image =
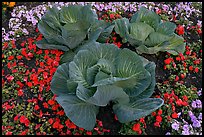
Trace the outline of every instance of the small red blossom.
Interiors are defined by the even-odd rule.
[[[49,100],[48,103],[50,105],[54,105],[55,103],[55,101],[51,100]]]
[[[92,132],[91,131],[87,131],[86,134],[87,135],[92,135]]]
[[[151,114],[152,116],[156,116],[156,112],[152,112]]]
[[[177,76],[175,76],[175,80],[173,81],[178,81],[179,79],[179,77]]]
[[[185,95],[182,97],[184,101],[188,101],[188,97]]]
[[[179,35],[183,35],[184,33],[184,27],[182,25],[178,25],[178,28],[177,26],[176,30],[178,34]]]
[[[158,115],[157,117],[156,115],[156,120],[157,122],[161,122],[162,121],[162,117]]]
[[[14,58],[14,56],[10,56],[9,55],[8,60],[13,60]]]
[[[19,116],[17,114],[14,118],[14,121],[17,121]]]
[[[154,123],[155,128],[156,127],[160,127],[160,121],[159,123],[158,121]]]
[[[18,89],[18,96],[22,96],[24,93],[21,88],[19,91]]]
[[[30,87],[32,87],[32,82],[27,82],[27,85]]]
[[[199,72],[199,68],[197,66],[194,70],[194,72],[198,73]]]
[[[172,118],[178,118],[178,115],[175,111],[172,115]]]
[[[133,125],[132,130],[137,132],[141,130],[140,128],[140,124],[138,123],[137,123]]]
[[[173,58],[168,58],[164,60],[164,62],[166,65],[170,64],[173,60]]]
[[[44,101],[43,106],[44,108],[48,108],[48,104],[45,102]]]
[[[109,17],[110,15],[110,19],[115,19],[115,14],[110,14]]]
[[[180,76],[183,80],[185,78],[185,74],[180,74]]]
[[[53,122],[53,119],[51,117],[48,121],[50,124],[50,126]]]
[[[160,108],[158,111],[158,115],[161,115],[162,114],[162,110]]]
[[[176,102],[176,103],[178,106],[182,106],[182,100],[180,99],[179,98]]]
[[[39,110],[41,108],[37,105],[35,105],[34,109],[37,110]]]
[[[193,66],[189,66],[189,70],[192,71],[193,70]]]

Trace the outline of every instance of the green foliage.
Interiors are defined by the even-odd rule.
[[[123,39],[123,43],[128,42],[133,46],[136,47],[137,52],[140,54],[144,53],[149,54],[154,54],[160,51],[166,52],[164,51],[166,51],[174,55],[176,55],[180,53],[183,53],[185,49],[184,43],[184,39],[176,34],[174,32],[176,28],[175,24],[171,22],[161,22],[161,17],[154,12],[146,9],[147,8],[141,7],[140,10],[133,15],[130,21],[128,19],[124,18],[115,20],[115,29],[116,33],[120,35]]]
[[[112,31],[113,27],[113,25],[104,21],[100,20],[98,20],[97,14],[92,10],[90,5],[83,6],[77,5],[70,5],[67,7],[62,7],[60,11],[55,6],[47,11],[39,22],[38,27],[39,31],[43,34],[44,38],[44,39],[36,43],[39,48],[46,49],[58,49],[64,51],[73,50],[74,52],[76,48],[85,43],[93,40],[94,41],[98,40],[100,42],[105,42],[105,41],[109,36]]]
[[[86,129],[87,130],[91,130],[95,126],[96,118],[100,106],[106,106],[111,101],[114,103],[113,110],[117,116],[119,121],[123,123],[129,122],[147,115],[159,108],[163,104],[163,100],[156,98],[149,98],[153,93],[155,85],[155,64],[147,60],[128,49],[120,49],[114,45],[110,44],[101,44],[96,42],[92,42],[85,45],[80,49],[71,62],[64,63],[58,67],[51,82],[51,89],[53,93],[58,95],[56,99],[63,108],[68,118],[78,126]]]

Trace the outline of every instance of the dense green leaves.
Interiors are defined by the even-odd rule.
[[[115,104],[113,108],[116,114],[119,118],[121,122],[128,122],[142,117],[149,114],[161,106],[163,102],[158,99],[151,99],[149,98],[153,93],[155,85],[155,64],[141,57],[134,52],[128,49],[120,49],[116,46],[111,44],[101,44],[97,42],[90,42],[81,47],[80,49],[72,59],[73,59],[70,63],[70,57],[64,56],[63,61],[64,63],[58,67],[53,77],[51,84],[51,89],[53,93],[57,94],[57,101],[64,109],[67,116],[78,126],[90,130],[94,127],[98,110],[98,106],[105,106],[112,102]],[[149,103],[153,101],[153,105]]]
[[[124,43],[128,42],[133,46],[135,46],[138,53],[140,54],[144,53],[149,54],[154,54],[160,51],[166,51],[172,54],[177,55],[184,52],[184,41],[182,41],[182,38],[174,33],[176,26],[174,23],[170,22],[161,22],[161,19],[159,15],[158,15],[154,12],[147,9],[141,6],[140,10],[135,13],[132,17],[130,21],[130,23],[128,19],[124,18],[115,20],[115,29],[116,33],[120,35],[123,40]]]
[[[98,20],[97,13],[92,10],[90,5],[83,6],[77,5],[70,5],[66,7],[62,7],[60,11],[55,6],[47,11],[39,22],[38,24],[38,28],[39,30],[43,35],[46,41],[46,44],[45,42],[41,43],[37,43],[38,48],[49,49],[57,49],[65,51],[69,51],[67,50],[72,49],[74,50],[78,47],[79,47],[88,41],[96,41],[98,38],[98,41],[102,42],[106,42],[106,40],[109,36],[114,26],[110,23],[108,23],[104,21]],[[55,45],[59,45],[57,46],[55,48]],[[66,47],[68,48],[63,48]]]

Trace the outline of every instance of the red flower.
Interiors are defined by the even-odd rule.
[[[115,19],[115,14],[110,14],[109,17],[110,15],[110,19]]]
[[[193,66],[189,66],[189,70],[192,71],[193,70]]]
[[[177,58],[176,56],[176,60],[179,61],[182,59],[178,56]]]
[[[194,64],[197,65],[195,64],[200,64],[200,59],[196,59],[197,60],[193,61]]]
[[[158,111],[158,115],[161,115],[162,114],[162,110],[160,108]]]
[[[180,106],[182,105],[182,100],[180,99],[179,98],[176,102],[177,105]]]
[[[162,121],[162,117],[158,115],[157,117],[156,115],[156,120],[157,122],[161,122]]]
[[[194,72],[198,73],[199,69],[197,66],[194,70]]]
[[[112,37],[113,41],[116,41],[117,37]]]
[[[180,77],[176,76],[174,81],[178,81],[180,79],[178,78]]]
[[[17,121],[18,120],[18,116],[17,114],[14,118],[14,121]]]
[[[8,131],[8,133],[7,131],[5,135],[12,135],[12,132]]]
[[[142,129],[140,129],[140,125],[141,124],[137,123],[133,125],[132,130],[138,132]]]
[[[27,82],[27,85],[30,87],[32,87],[32,83],[31,82]]]
[[[152,112],[151,114],[152,116],[156,116],[156,112]]]
[[[178,35],[183,35],[184,33],[184,27],[182,25],[178,25],[177,30],[176,28]]]
[[[65,121],[66,126],[70,129],[76,129],[76,126],[73,122],[69,121],[69,119]]]
[[[48,108],[48,104],[45,102],[44,101],[43,106],[44,108]]]
[[[168,65],[169,64],[174,60],[172,58],[168,58],[164,60],[164,63]]]
[[[39,110],[41,108],[37,105],[35,105],[34,109],[37,110]]]
[[[51,100],[49,100],[48,103],[50,105],[54,105],[55,101]]]
[[[186,51],[186,55],[190,55],[192,53],[189,51],[190,50]]]
[[[92,132],[91,131],[87,131],[86,134],[88,135],[92,135]]]
[[[160,122],[155,122],[154,125],[156,127],[160,127]]]
[[[11,75],[7,77],[7,80],[10,82],[15,78]]]
[[[61,129],[64,127],[62,124],[61,125],[59,121],[58,121],[54,122],[54,123],[52,127],[58,129],[58,128]]]
[[[183,80],[185,77],[185,75],[184,74],[180,74],[180,76]]]
[[[64,111],[62,110],[60,111],[58,111],[57,114],[61,116],[64,115]]]
[[[13,60],[14,58],[14,56],[10,56],[9,55],[8,60]]]
[[[183,106],[188,106],[188,102],[184,101],[182,103]]]
[[[21,88],[19,91],[18,89],[18,96],[22,96],[24,94]]]
[[[50,126],[53,122],[53,119],[51,117],[48,121],[50,124]]]
[[[175,111],[172,115],[172,118],[178,118],[178,116],[176,112]]]
[[[182,97],[184,101],[188,101],[188,97],[185,95]]]

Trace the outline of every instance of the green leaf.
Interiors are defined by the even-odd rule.
[[[96,40],[101,43],[105,43],[107,39],[108,39],[112,32],[114,27],[115,27],[114,24],[108,24],[109,23],[111,22],[107,22],[106,21],[107,25],[103,30],[98,39]]]
[[[83,98],[83,100],[89,103],[99,106],[105,106],[111,101],[116,101],[121,104],[125,104],[129,102],[129,98],[127,94],[124,92],[122,88],[117,87],[113,85],[108,85],[104,86],[98,86],[96,91],[93,95],[93,92],[82,87],[81,88],[77,88],[77,95],[79,98]]]
[[[143,43],[147,37],[148,37],[150,33],[154,32],[154,29],[150,26],[149,25],[144,23],[139,22],[137,23],[131,23],[130,26],[130,34],[132,37],[133,38],[137,40],[142,42]]]
[[[176,24],[175,24],[171,22],[164,22],[160,24],[156,30],[156,32],[166,35],[170,36],[173,35],[176,28]]]
[[[74,25],[73,23],[73,27],[71,27],[72,25],[70,27],[70,24],[65,24],[67,25],[63,26],[62,33],[62,37],[63,37],[65,42],[67,46],[69,46],[70,49],[73,49],[77,47],[86,37],[86,31],[83,30],[79,28],[79,27],[76,22]],[[78,27],[75,27],[76,26]]]
[[[152,93],[153,94],[155,87],[156,83],[155,76],[155,70],[156,66],[154,62],[152,62],[148,63],[146,66],[145,64],[145,69],[150,73],[151,77],[151,82],[148,88],[146,89],[138,95],[130,99],[133,100],[137,100],[145,98],[147,98],[151,97]]]
[[[79,127],[84,128],[86,130],[92,130],[94,128],[96,121],[96,116],[99,110],[100,109],[96,106],[89,103],[87,103],[81,100],[74,95],[65,95],[67,94],[59,96],[56,99],[58,103],[62,106],[66,114],[71,121]]]
[[[123,38],[123,42],[126,43],[127,42],[126,35],[129,34],[129,24],[130,26],[129,21],[127,18],[123,18],[121,19],[117,19],[113,22],[115,22],[115,28],[114,29],[116,33],[120,35],[121,38]]]
[[[59,11],[56,6],[53,6],[53,7],[47,10],[47,11],[41,19],[42,20],[46,22],[50,27],[60,32],[60,27],[61,25],[59,21],[60,19],[59,15]]]
[[[148,115],[154,111],[156,110],[163,105],[163,100],[159,98],[147,98],[143,99],[137,100],[128,104],[117,104],[113,106],[113,110],[114,112],[117,116],[118,120],[122,123],[130,122],[131,121],[144,117]]]
[[[93,54],[89,53],[91,52],[87,50],[80,50],[75,56],[72,62],[69,63],[69,72],[70,78],[74,80],[74,81],[78,83],[82,83],[83,86],[88,87],[90,86],[88,82],[87,81],[87,77],[86,79],[87,73],[87,69],[91,66],[93,66],[96,62],[96,60]]]
[[[65,6],[61,8],[60,17],[60,22],[65,23],[65,24],[68,23],[75,23],[80,19],[82,18],[82,14],[81,12],[82,6],[76,5],[68,5],[70,6],[66,7]]]
[[[70,50],[66,52],[61,56],[60,61],[60,65],[64,63],[68,63],[71,62],[76,54],[76,53],[71,50]]]
[[[161,17],[154,12],[145,8],[146,7],[141,7],[139,11],[135,12],[137,13],[133,15],[131,21],[130,21],[131,23],[138,22],[142,22],[147,24],[154,28],[156,31],[156,29],[160,23],[161,21]]]
[[[77,86],[77,83],[76,83],[70,79],[69,74],[69,65],[67,63],[63,63],[65,64],[60,65],[57,69],[55,73],[52,78],[51,85],[51,89],[53,93],[58,95],[65,94],[75,94]]]
[[[152,32],[146,40],[144,44],[148,46],[146,47],[154,47],[162,45],[163,42],[167,41],[172,37],[170,37],[167,35],[165,35],[161,33],[156,32]]]
[[[42,40],[36,42],[37,47],[43,49],[58,49],[63,51],[67,51],[70,49],[64,45],[62,45],[52,44],[48,43],[46,39],[42,39]]]

